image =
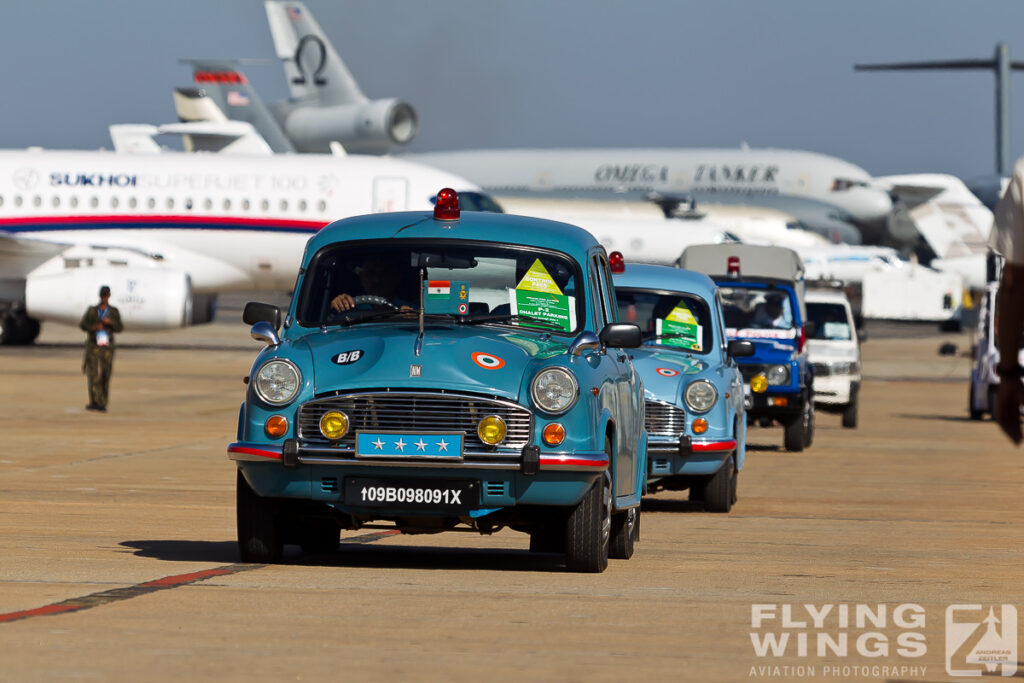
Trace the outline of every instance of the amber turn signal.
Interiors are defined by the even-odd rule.
[[[543,439],[546,444],[550,446],[556,446],[562,443],[566,435],[565,428],[559,423],[551,423],[544,427],[543,432]]]
[[[758,374],[750,380],[750,384],[751,390],[755,393],[762,393],[766,391],[768,385],[766,377],[762,374]]]
[[[692,424],[692,429],[695,434],[702,434],[706,432],[708,428],[708,424],[706,419],[702,418],[697,418]]]
[[[278,438],[286,434],[288,427],[288,419],[280,415],[272,415],[267,420],[265,424],[265,431],[268,436],[272,438]]]

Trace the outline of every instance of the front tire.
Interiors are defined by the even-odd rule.
[[[241,471],[238,469],[236,484],[236,512],[239,555],[242,562],[251,563],[277,563],[281,560],[283,545],[275,501],[258,495],[252,490]]]
[[[975,409],[976,400],[975,389],[972,381],[969,392],[969,416],[971,420],[981,420],[985,411]]]
[[[633,556],[639,526],[640,510],[638,506],[612,516],[611,533],[609,548],[609,557],[613,559],[629,559]]]
[[[841,421],[842,427],[847,428],[856,428],[858,423],[858,401],[855,397],[843,410]]]
[[[607,568],[609,553],[609,543],[611,528],[611,494],[607,479],[602,474],[576,507],[571,512],[566,523],[566,564],[569,571],[592,573],[601,573]]]
[[[799,452],[803,450],[805,446],[805,432],[803,415],[794,418],[784,426],[784,446],[787,451],[795,452]]]
[[[704,487],[704,506],[706,511],[720,513],[728,513],[731,509],[732,505],[735,500],[736,482],[736,470],[732,456],[730,455],[715,474],[708,479]]]

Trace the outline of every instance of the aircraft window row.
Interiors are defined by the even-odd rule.
[[[295,206],[299,212],[306,213],[309,209],[310,205],[305,199],[296,201]],[[247,212],[252,209],[253,203],[248,199],[243,199],[238,203],[242,210]],[[33,207],[41,207],[44,201],[41,195],[33,195],[30,200]],[[127,208],[134,209],[139,206],[139,199],[133,196],[126,200]],[[117,197],[110,197],[108,205],[111,209],[118,209],[122,201]],[[262,199],[259,203],[259,209],[264,212],[270,211],[271,207],[270,200]],[[100,207],[100,199],[94,195],[88,199],[89,207],[95,209]],[[13,200],[14,207],[22,207],[26,200],[22,195],[14,195]],[[50,200],[51,207],[57,209],[63,204],[60,196],[53,196]],[[67,205],[71,208],[77,208],[79,204],[79,196],[71,196],[67,201]],[[156,198],[148,197],[145,202],[146,207],[151,210],[156,208],[158,203]],[[194,210],[195,206],[192,198],[186,198],[183,203],[183,208],[188,211]],[[278,205],[281,212],[288,211],[290,205],[288,199],[281,199]],[[204,210],[212,210],[215,202],[209,198],[205,198],[202,203]],[[231,199],[224,199],[221,204],[223,210],[228,211],[232,209],[233,204]],[[176,205],[175,198],[166,198],[165,205],[168,210],[173,210]],[[325,200],[320,200],[315,204],[318,211],[325,212],[327,207]],[[0,194],[0,208],[4,205],[5,200],[4,196]]]

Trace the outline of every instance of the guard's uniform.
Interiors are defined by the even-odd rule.
[[[88,334],[83,361],[83,372],[87,375],[90,406],[100,410],[105,410],[107,405],[114,350],[114,333],[122,331],[123,327],[118,310],[115,306],[92,305],[86,310],[80,322],[80,328]],[[103,330],[98,331],[94,329],[104,316],[108,318]]]

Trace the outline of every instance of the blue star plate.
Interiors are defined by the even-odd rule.
[[[464,435],[460,433],[434,432],[358,432],[356,436],[356,456],[364,458],[453,459],[460,460],[463,456]]]

